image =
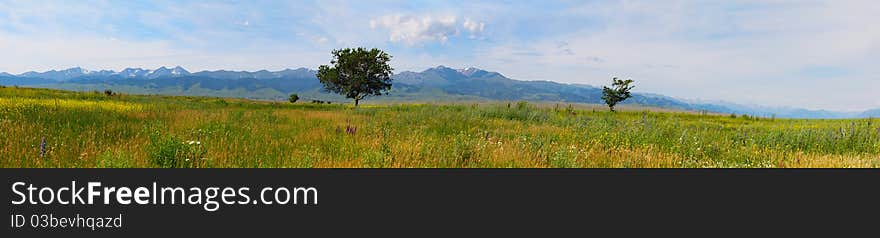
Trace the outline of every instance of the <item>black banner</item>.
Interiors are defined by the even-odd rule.
[[[343,235],[397,235],[410,237],[425,234],[457,236],[479,234],[547,235],[552,234],[593,234],[604,232],[656,234],[665,231],[703,229],[735,230],[759,227],[776,228],[785,224],[809,227],[844,221],[853,228],[874,225],[880,199],[874,184],[880,180],[880,172],[873,170],[758,170],[543,169],[149,169],[2,169],[2,210],[7,211],[3,232],[16,235],[8,237],[72,234],[94,237],[117,237],[121,235],[175,235],[220,236],[266,234],[338,236]],[[164,187],[179,192],[178,187],[185,191],[188,204],[170,204],[169,197],[158,198]],[[101,195],[92,197],[92,203],[87,205],[90,181]],[[230,203],[225,205],[224,194]]]

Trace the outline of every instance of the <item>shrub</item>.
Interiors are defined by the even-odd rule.
[[[151,135],[151,142],[148,148],[148,151],[154,166],[162,168],[191,168],[204,167],[206,162],[205,158],[207,151],[205,147],[198,141],[186,141],[180,140],[173,136],[167,135],[156,134]]]
[[[108,89],[104,91],[104,94],[107,96],[112,96],[116,94],[111,90]]]
[[[299,96],[296,94],[291,94],[288,99],[288,100],[290,103],[294,103],[299,100]]]

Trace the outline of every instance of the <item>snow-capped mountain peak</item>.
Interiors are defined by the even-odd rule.
[[[190,75],[190,72],[179,66],[170,69],[166,67],[162,66],[154,70],[149,70],[142,76],[152,79],[164,77],[174,77],[185,76]]]
[[[185,75],[190,73],[190,72],[183,68],[179,66],[177,66],[171,70],[171,74],[174,75]]]
[[[489,74],[490,72],[477,68],[473,67],[467,67],[467,68],[456,70],[460,73],[466,76],[471,77],[477,76],[477,77]]]

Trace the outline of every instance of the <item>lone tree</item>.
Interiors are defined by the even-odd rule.
[[[603,86],[603,94],[602,98],[609,107],[613,113],[615,105],[631,97],[630,90],[636,86],[629,86],[634,81],[630,79],[624,80],[620,80],[616,77],[613,78],[612,88],[606,87],[608,86]]]
[[[290,103],[294,103],[299,100],[299,96],[298,95],[294,93],[295,94],[291,94],[288,99]]]
[[[391,87],[391,77],[393,68],[387,65],[391,58],[389,54],[375,48],[368,50],[364,48],[359,48],[353,49],[347,48],[332,51],[333,58],[331,61],[332,66],[324,65],[320,65],[317,75],[319,81],[323,84],[326,91],[332,92],[343,95],[348,98],[354,99],[355,107],[358,106],[359,101],[368,96],[377,96],[385,94]]]

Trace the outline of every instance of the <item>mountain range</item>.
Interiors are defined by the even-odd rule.
[[[348,101],[340,96],[324,92],[314,70],[304,68],[275,71],[262,70],[253,72],[224,70],[191,72],[179,66],[172,68],[161,67],[157,69],[127,68],[118,72],[110,70],[91,71],[78,67],[62,70],[52,70],[44,72],[28,72],[16,75],[0,72],[0,85],[14,85],[84,91],[109,89],[129,93],[232,97],[256,99],[284,100],[289,93],[298,93],[302,98],[335,101]],[[602,104],[602,88],[579,84],[566,84],[549,81],[526,81],[510,79],[500,73],[475,68],[453,69],[442,65],[419,72],[406,71],[393,75],[393,86],[388,96],[369,98],[373,100],[398,101],[463,101],[518,100]],[[623,104],[631,104],[685,110],[784,118],[839,118],[880,117],[880,108],[861,112],[839,112],[793,108],[767,107],[721,102],[694,102],[651,93],[635,93]]]

